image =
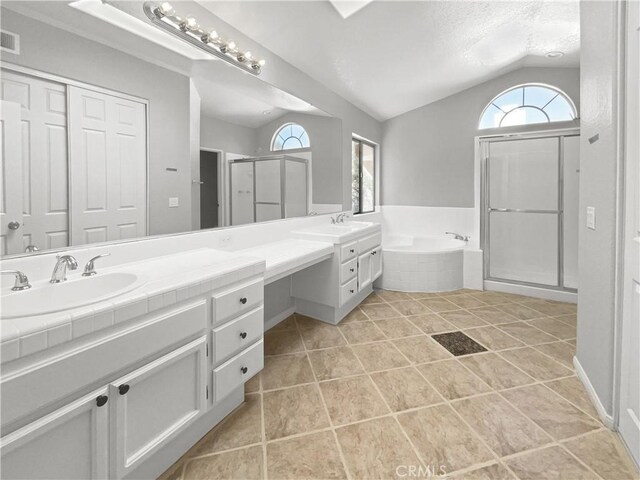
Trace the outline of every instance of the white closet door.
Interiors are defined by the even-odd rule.
[[[22,177],[20,130],[20,105],[12,102],[0,101],[0,152],[1,156],[0,175],[0,253],[4,255],[22,252],[22,197],[21,193]],[[17,229],[8,227],[12,221],[14,226],[18,225]]]
[[[69,86],[69,104],[71,203],[71,243],[75,245],[139,237],[146,235],[146,108],[144,104],[76,87]]]
[[[67,136],[66,86],[61,84],[11,72],[2,71],[2,99],[20,104],[21,108],[22,172],[21,192],[24,224],[21,229],[23,241],[22,249],[28,245],[34,245],[41,249],[60,248],[68,245],[68,171]]]

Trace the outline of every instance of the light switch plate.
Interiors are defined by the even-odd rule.
[[[179,198],[177,197],[169,197],[169,206],[170,208],[174,208],[179,207]]]
[[[596,229],[595,224],[596,221],[595,216],[595,207],[587,207],[586,212],[586,224],[587,228],[594,230]]]

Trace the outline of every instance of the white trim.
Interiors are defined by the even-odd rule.
[[[268,319],[265,319],[264,324],[264,330],[265,332],[270,329],[274,327],[281,322],[295,313],[296,309],[295,305],[290,307],[284,311]]]
[[[548,289],[548,288],[525,285],[510,283],[507,281],[484,280],[484,290],[503,292],[529,296],[551,300],[576,304],[578,299],[576,292]]]
[[[573,361],[577,376],[584,386],[587,393],[601,420],[606,427],[613,430],[615,426],[613,416],[607,413],[598,396],[595,390],[578,360],[577,356],[574,356]]]

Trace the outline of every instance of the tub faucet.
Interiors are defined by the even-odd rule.
[[[455,239],[460,240],[467,242],[469,241],[469,237],[468,236],[464,236],[454,232],[445,232],[446,235],[453,235]]]
[[[73,256],[69,255],[64,255],[62,256],[57,256],[57,261],[53,271],[50,283],[60,283],[66,281],[66,273],[68,267],[71,271],[77,269],[78,265],[76,260]]]

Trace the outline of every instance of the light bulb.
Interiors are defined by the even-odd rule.
[[[192,16],[187,16],[185,22],[186,28],[193,31],[194,30],[198,30],[199,26],[196,19]]]
[[[227,45],[228,50],[232,51],[236,49],[236,45],[234,41],[232,40],[228,42]]]
[[[218,33],[214,30],[210,30],[207,35],[208,41],[214,41],[219,38],[219,37]]]
[[[168,2],[163,2],[162,4],[161,2],[159,9],[161,14],[166,16],[171,15],[176,12],[175,11],[172,5]]]
[[[263,59],[261,59],[257,62],[260,67],[263,67],[266,63],[267,62]]]
[[[246,60],[251,60],[252,58],[252,53],[249,51],[248,51],[244,53],[243,56]]]

